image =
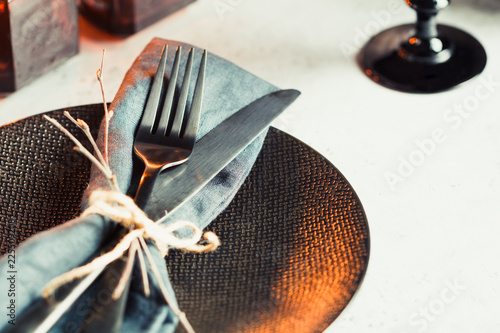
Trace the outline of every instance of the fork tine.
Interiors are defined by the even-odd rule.
[[[161,58],[155,76],[152,86],[151,91],[148,97],[141,121],[140,126],[143,128],[149,128],[151,132],[155,121],[163,85],[163,80],[165,71],[167,54],[168,49],[168,45],[163,47]]]
[[[165,98],[166,101],[163,101],[161,87],[158,72],[152,87],[153,92],[149,95],[147,104],[158,105],[159,102],[164,102],[164,107],[160,110],[156,110],[157,119],[149,122],[154,126],[146,127],[141,124],[138,128],[134,143],[134,153],[143,160],[145,167],[134,200],[139,207],[144,208],[152,192],[156,178],[163,169],[181,164],[188,159],[192,152],[196,139],[196,130],[198,126],[201,106],[201,98],[205,77],[205,69],[207,60],[206,50],[203,54],[199,69],[191,104],[191,110],[186,110],[187,99],[190,94],[190,84],[195,50],[190,49],[180,93],[175,113],[172,109],[174,93],[176,89],[182,47],[178,46]],[[166,53],[165,49],[160,60],[159,72],[164,72]],[[157,97],[154,102],[150,100]],[[187,130],[183,129],[189,126]]]
[[[202,106],[202,100],[205,80],[205,76],[207,59],[207,52],[208,51],[204,50],[198,73],[198,76],[191,105],[191,108],[185,131],[184,130],[183,136],[190,137],[194,140],[196,140]]]
[[[183,123],[183,119],[186,107],[187,100],[188,96],[189,87],[193,61],[194,51],[192,48],[189,52],[188,60],[186,65],[186,69],[178,102],[174,120],[172,126],[172,128],[169,135],[179,137],[181,132],[181,128]]]
[[[170,116],[173,112],[172,108],[177,80],[179,71],[179,67],[182,50],[182,46],[178,46],[177,48],[173,66],[169,81],[164,103],[159,122],[157,132],[162,134],[166,134],[170,118]]]

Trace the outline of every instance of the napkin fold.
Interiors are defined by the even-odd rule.
[[[89,262],[101,253],[106,246],[116,235],[116,224],[101,216],[93,215],[75,219],[53,229],[36,234],[16,249],[16,266],[22,273],[17,276],[16,312],[19,318],[42,301],[41,294],[45,285],[56,276]],[[170,49],[167,60],[167,78],[173,61],[174,53],[172,49],[181,46],[186,54],[192,45],[155,38],[145,48],[129,70],[110,108],[114,113],[109,125],[109,165],[117,177],[120,189],[131,196],[135,192],[143,167],[142,162],[134,156],[133,149],[134,132],[141,117],[163,46],[168,45]],[[229,62],[209,53],[207,65],[205,90],[198,140],[225,119],[256,99],[278,89],[274,86]],[[259,152],[265,137],[265,133],[251,144],[217,176],[170,217],[166,224],[179,219],[191,221],[201,228],[209,224],[230,202],[248,174]],[[150,274],[151,296],[144,297],[138,267],[134,267],[134,273],[125,300],[121,328],[125,332],[174,332],[178,320],[162,297],[154,278]],[[68,332],[91,331],[95,321],[109,302],[110,291],[92,285],[53,328],[51,332]],[[93,169],[89,185],[82,200],[82,207],[86,208],[90,192],[101,188],[108,189],[106,181],[98,169]],[[154,246],[150,246],[153,256],[170,293],[173,294],[164,260]],[[197,73],[202,50],[196,47],[193,73]],[[6,274],[8,267],[7,255],[0,258],[0,274]],[[0,326],[1,331],[17,330],[15,326],[2,319]],[[9,281],[4,276],[0,280],[0,291],[9,290]],[[193,93],[195,80],[191,80],[189,102]],[[97,144],[103,144],[102,124]],[[3,297],[0,306],[4,310],[8,305]],[[182,57],[181,68],[184,68],[186,57]],[[182,82],[183,70],[177,82]]]

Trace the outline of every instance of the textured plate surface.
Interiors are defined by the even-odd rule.
[[[322,156],[301,142],[272,127],[256,163],[251,173],[231,204],[208,228],[218,233],[223,245],[216,253],[198,255],[172,252],[166,260],[179,303],[197,332],[322,332],[333,322],[347,305],[360,285],[367,267],[369,254],[369,233],[365,213],[359,200],[352,188],[339,171]],[[71,149],[72,143],[38,115],[5,126],[0,129],[0,214],[1,254],[5,254],[9,232],[19,242],[37,232],[57,225],[79,214],[80,198],[89,178],[89,162]],[[95,131],[102,117],[102,107],[94,105],[74,108],[70,111],[73,115],[87,121]],[[50,114],[73,129],[64,119],[60,110]],[[71,132],[80,135],[76,129]]]

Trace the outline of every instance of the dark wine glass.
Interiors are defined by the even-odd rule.
[[[376,82],[390,88],[402,91],[420,93],[431,93],[447,90],[473,77],[482,72],[486,64],[486,53],[481,44],[473,37],[464,31],[445,25],[437,25],[436,20],[437,13],[449,5],[450,0],[405,0],[406,4],[417,12],[417,23],[393,27],[383,31],[368,41],[361,51],[360,58],[361,65],[366,74]]]

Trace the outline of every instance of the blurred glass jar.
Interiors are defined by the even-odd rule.
[[[82,15],[91,22],[97,26],[106,30],[114,34],[123,35],[130,35],[156,22],[195,1],[196,0],[79,0],[78,7]]]
[[[78,38],[78,15],[76,0],[0,0],[0,92],[7,92],[15,91],[79,52]]]

